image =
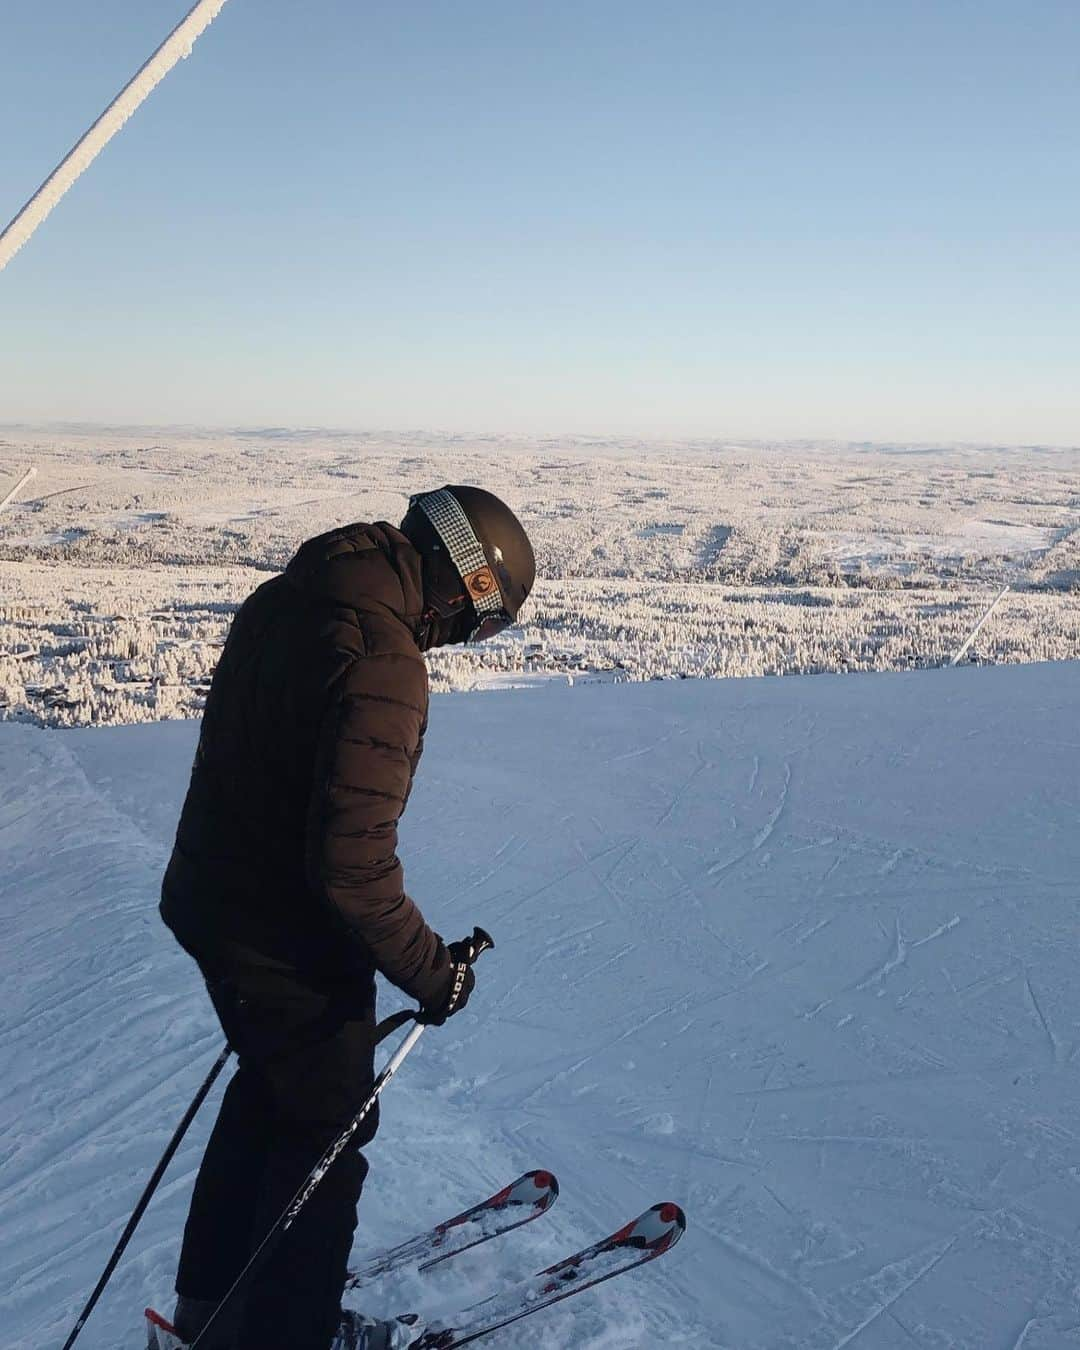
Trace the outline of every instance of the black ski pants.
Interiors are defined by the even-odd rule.
[[[219,1019],[240,1064],[228,1086],[198,1174],[186,1227],[176,1285],[178,1294],[198,1300],[220,1300],[327,1147],[358,1111],[373,1084],[374,1034],[373,988],[314,979],[283,963],[239,948],[200,962]],[[376,1133],[377,1110],[364,1123],[350,1147],[341,1154],[239,1300],[238,1350],[328,1350],[337,1327],[358,1202],[368,1166],[359,1149]]]

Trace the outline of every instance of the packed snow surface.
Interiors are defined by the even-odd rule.
[[[389,1089],[357,1235],[356,1256],[402,1240],[537,1165],[557,1171],[563,1194],[551,1214],[432,1275],[387,1277],[362,1300],[371,1311],[444,1313],[549,1264],[664,1199],[687,1207],[688,1235],[664,1260],[496,1336],[491,1345],[596,1350],[663,1345],[759,1350],[1052,1350],[1080,1345],[1080,1002],[1077,987],[1080,664],[890,674],[526,689],[439,697],[401,844],[411,889],[436,925],[451,938],[481,922],[496,938],[467,1011],[427,1036]],[[0,1323],[4,1350],[41,1350],[61,1344],[159,1154],[221,1044],[195,969],[157,921],[154,898],[195,744],[195,722],[72,731],[0,725],[1,981],[0,1073]],[[80,1344],[91,1350],[140,1346],[143,1304],[168,1305],[185,1206],[220,1086],[196,1123]]]

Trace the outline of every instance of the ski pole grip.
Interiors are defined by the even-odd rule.
[[[494,948],[495,944],[493,939],[483,928],[475,927],[472,936],[454,945],[463,951],[466,963],[471,967],[483,952]],[[375,1044],[380,1043],[408,1022],[419,1018],[422,1011],[402,1010],[391,1015],[379,1022],[375,1029]]]
[[[467,948],[466,955],[467,962],[470,966],[474,964],[482,953],[495,947],[494,939],[481,927],[475,926],[471,937],[462,941],[463,945]]]

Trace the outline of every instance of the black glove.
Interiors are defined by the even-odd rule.
[[[450,1017],[465,1007],[475,985],[475,977],[468,959],[471,949],[468,940],[450,943],[447,949],[450,961],[447,986],[438,1000],[422,1004],[416,1020],[425,1025],[441,1026]]]

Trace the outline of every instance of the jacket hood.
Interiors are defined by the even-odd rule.
[[[359,612],[377,607],[389,610],[407,626],[420,647],[424,649],[422,558],[407,537],[387,522],[349,524],[306,541],[287,565],[285,575],[296,586],[307,594]]]

